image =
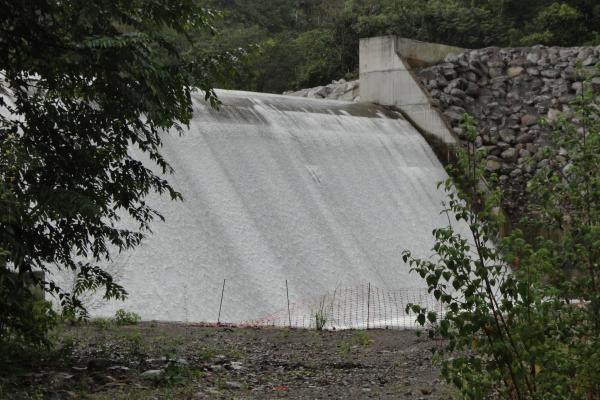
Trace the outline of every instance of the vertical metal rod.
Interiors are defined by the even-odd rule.
[[[286,285],[286,292],[287,302],[288,316],[289,326],[291,329],[291,317],[290,306],[289,295],[288,282],[287,280],[285,281]]]
[[[370,311],[370,298],[371,286],[369,281],[368,286],[368,290],[367,309],[367,330],[369,330]]]
[[[220,319],[222,306],[223,300],[224,291],[225,287],[226,279],[224,279],[223,282],[223,284],[221,296],[219,309],[217,325],[221,324],[220,323]]]

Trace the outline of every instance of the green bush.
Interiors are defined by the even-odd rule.
[[[49,330],[56,326],[59,317],[52,309],[51,304],[43,299],[41,291],[37,290],[27,273],[20,276],[7,269],[1,267],[2,259],[0,254],[0,345],[14,349],[16,355],[23,347],[46,347],[50,344],[47,335]],[[4,351],[0,354],[7,355]]]
[[[550,161],[547,167],[540,168],[529,184],[531,206],[535,217],[522,223],[530,232],[540,232],[539,237],[527,237],[518,229],[504,239],[497,235],[502,221],[498,211],[498,192],[483,192],[480,183],[484,170],[483,158],[471,143],[458,159],[456,179],[443,184],[450,197],[444,210],[448,217],[449,226],[435,230],[434,259],[417,259],[405,251],[403,258],[426,282],[431,293],[443,304],[446,313],[442,316],[417,304],[408,305],[407,311],[413,311],[420,325],[433,324],[428,334],[433,338],[442,338],[442,345],[434,350],[442,364],[442,375],[468,399],[500,398],[509,399],[600,399],[600,212],[600,116],[593,93],[588,90],[574,105],[577,120],[563,118],[554,125],[553,143],[545,151],[544,157]],[[464,127],[473,140],[477,134],[468,115]],[[466,224],[470,232],[470,237],[460,236],[454,224]]]
[[[523,37],[520,42],[526,45],[542,44],[567,46],[589,36],[585,18],[581,11],[569,4],[555,2],[540,10],[538,14],[528,26],[526,31],[532,32]]]
[[[320,310],[316,312],[314,316],[315,320],[315,327],[317,331],[322,331],[324,328],[327,322],[327,318],[325,313],[321,310]]]
[[[123,309],[118,309],[115,314],[114,320],[117,325],[136,325],[141,321],[141,317],[137,314],[133,312],[127,312]]]
[[[29,358],[38,351],[43,350],[50,349],[51,345],[48,335],[51,330],[58,325],[59,317],[53,310],[50,303],[44,300],[31,297],[24,297],[18,300],[22,301],[20,307],[20,313],[17,317],[5,312],[2,313],[2,321],[0,321],[0,364],[23,361]],[[8,303],[1,302],[0,304],[4,305]]]
[[[363,330],[359,331],[356,331],[353,335],[353,340],[359,345],[363,347],[367,347],[371,344],[371,340],[367,331],[361,331]]]

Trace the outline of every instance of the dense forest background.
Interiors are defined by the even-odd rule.
[[[216,27],[220,34],[206,39],[214,49],[229,49],[257,45],[251,53],[248,64],[240,70],[237,78],[231,83],[229,88],[275,93],[328,83],[334,79],[356,77],[358,66],[358,39],[364,37],[389,34],[471,48],[491,46],[515,46],[539,44],[569,46],[600,43],[600,3],[596,0],[569,0],[565,1],[541,0],[204,0],[202,5],[222,12],[222,17]]]

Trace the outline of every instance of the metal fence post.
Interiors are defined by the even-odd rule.
[[[218,316],[217,325],[221,324],[220,323],[221,310],[222,308],[224,291],[225,287],[226,279],[224,279],[223,282],[222,291],[221,296],[219,309]]]
[[[367,325],[366,329],[369,330],[370,311],[370,298],[371,286],[369,281],[368,285],[368,289],[367,308]]]
[[[289,326],[291,329],[291,317],[290,306],[289,295],[288,282],[287,280],[285,281],[286,285],[286,294],[287,302],[288,318]]]

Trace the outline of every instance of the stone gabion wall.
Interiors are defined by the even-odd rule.
[[[543,117],[551,121],[562,115],[568,118],[574,118],[571,103],[582,90],[584,79],[591,78],[593,90],[600,93],[600,71],[596,66],[600,60],[600,47],[574,48],[564,48],[536,46],[529,48],[486,48],[448,56],[443,63],[416,71],[416,75],[430,95],[433,105],[438,107],[458,136],[462,138],[463,132],[459,126],[464,113],[472,114],[478,126],[479,134],[476,140],[476,146],[485,151],[488,172],[497,174],[504,196],[504,207],[510,217],[517,218],[523,214],[526,201],[525,185],[537,168],[549,162],[543,158],[541,149],[548,144],[549,134],[538,122]]]

